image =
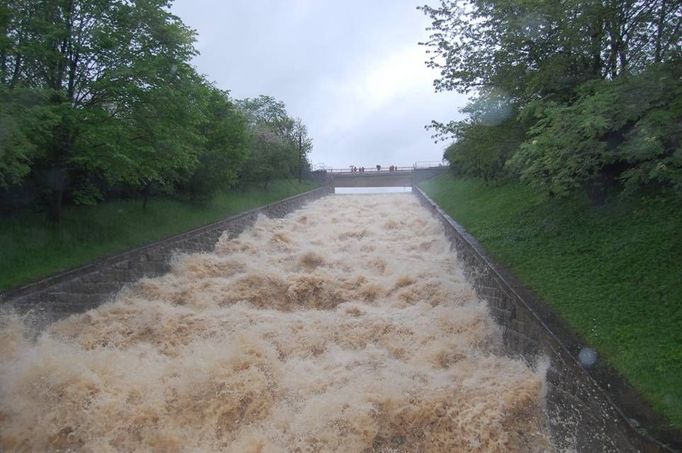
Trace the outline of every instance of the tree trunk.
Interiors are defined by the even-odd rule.
[[[52,138],[52,144],[49,157],[50,167],[47,172],[45,181],[50,191],[50,199],[48,209],[48,221],[55,223],[59,223],[61,219],[63,200],[68,184],[68,157],[71,153],[72,146],[75,140],[75,133],[69,126],[68,121],[64,121],[53,129]],[[59,100],[57,95],[55,95],[55,103]]]
[[[299,131],[299,138],[298,149],[299,153],[298,172],[298,182],[300,183],[302,182],[303,162],[303,158],[302,139],[302,135]]]
[[[593,23],[590,37],[591,49],[591,66],[590,71],[597,79],[602,77],[601,43],[603,34],[603,22],[600,18],[597,23]]]
[[[663,30],[665,26],[666,6],[666,0],[662,0],[661,5],[658,16],[657,27],[655,42],[655,52],[654,59],[655,63],[660,63],[662,60],[662,42]]]
[[[7,61],[7,54],[4,48],[0,54],[0,77],[1,77],[0,81],[4,86],[6,83]]]
[[[55,190],[51,196],[50,202],[48,210],[48,220],[50,223],[57,224],[61,223],[63,202],[63,190]]]
[[[606,189],[602,181],[595,179],[595,180],[587,182],[584,187],[586,193],[589,199],[591,206],[596,207],[603,206],[605,202],[606,196]]]
[[[16,54],[14,64],[13,72],[10,80],[9,81],[9,88],[12,89],[16,86],[21,70],[22,61],[22,57],[18,54]]]
[[[66,184],[66,170],[62,168],[52,169],[48,174],[48,183],[51,188],[48,205],[47,218],[50,223],[57,224],[61,223],[63,208],[63,201]]]
[[[144,186],[143,191],[143,210],[145,210],[146,212],[149,197],[151,192],[152,182],[149,182]]]

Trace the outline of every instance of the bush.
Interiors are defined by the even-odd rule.
[[[637,75],[620,77],[616,80],[596,80],[582,84],[574,102],[568,105],[539,101],[529,104],[524,114],[536,117],[539,121],[530,129],[528,139],[510,159],[509,166],[520,174],[521,179],[554,195],[566,195],[580,188],[587,189],[592,196],[617,183],[622,183],[626,190],[633,191],[645,186],[655,185],[673,189],[682,193],[682,84],[680,65],[675,63],[653,67]]]
[[[515,119],[511,119],[496,125],[481,123],[460,123],[458,134],[458,140],[447,147],[443,157],[448,161],[451,167],[459,174],[483,178],[488,181],[502,178],[505,173],[505,162],[512,152],[517,149],[523,139],[523,129]]]

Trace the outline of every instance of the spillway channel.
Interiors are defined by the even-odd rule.
[[[503,355],[500,330],[465,279],[440,223],[410,194],[338,195],[321,198],[279,220],[262,217],[238,237],[222,236],[212,253],[176,256],[168,275],[139,280],[100,308],[53,323],[36,338],[19,316],[3,316],[0,328],[0,450],[157,451],[232,451],[237,452],[336,451],[363,452],[544,451],[551,449],[543,408],[544,370]]]

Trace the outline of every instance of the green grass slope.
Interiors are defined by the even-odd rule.
[[[682,428],[682,201],[669,198],[626,200],[613,200],[601,207],[591,207],[584,199],[548,200],[519,183],[493,187],[479,180],[456,178],[446,175],[425,182],[421,186],[440,206],[477,238],[494,257],[513,270],[518,277],[552,306],[650,401],[677,429]]]
[[[58,271],[81,265],[98,258],[189,230],[237,213],[282,199],[314,188],[312,183],[286,180],[273,182],[268,190],[255,189],[242,192],[220,193],[207,202],[199,204],[168,198],[151,199],[145,211],[140,201],[118,201],[105,203],[95,206],[75,206],[65,209],[62,223],[57,227],[47,225],[44,214],[28,212],[0,219],[0,290],[20,285]]]

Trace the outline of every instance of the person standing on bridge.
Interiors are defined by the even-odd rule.
[[[379,172],[381,171],[381,165],[376,165],[376,169],[378,173]]]

